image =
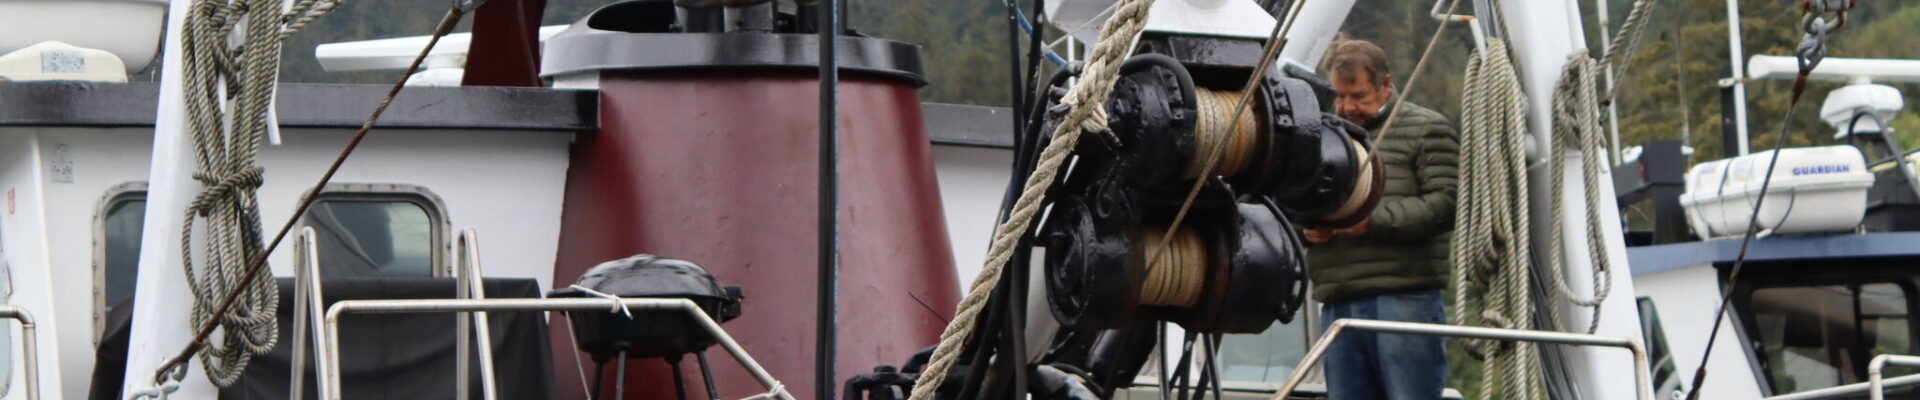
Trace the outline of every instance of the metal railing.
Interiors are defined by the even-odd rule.
[[[452,300],[350,300],[337,302],[327,311],[323,334],[327,342],[337,343],[339,320],[343,315],[353,313],[457,313],[486,312],[617,311],[621,308],[647,310],[678,310],[686,313],[768,390],[767,396],[783,400],[793,400],[782,384],[775,379],[709,316],[689,299],[651,299],[563,298],[548,299],[474,299]],[[320,362],[327,367],[321,369],[325,374],[320,377],[332,395],[327,400],[339,400],[341,378],[337,371],[340,360],[337,345],[323,353]]]
[[[1295,390],[1339,335],[1349,330],[1403,334],[1473,338],[1494,340],[1624,348],[1631,352],[1633,358],[1636,396],[1642,400],[1652,400],[1647,356],[1639,341],[1629,338],[1556,332],[1459,326],[1450,325],[1355,319],[1341,319],[1332,323],[1300,362],[1288,379],[1271,399],[1283,400]]]
[[[309,324],[314,327],[323,326],[324,305],[316,233],[312,227],[303,227],[295,247],[296,255],[294,338],[292,352],[293,372],[290,382],[290,400],[303,398],[307,352],[310,333]],[[489,320],[486,312],[475,312],[471,317],[465,312],[457,316],[456,331],[456,399],[470,399],[470,369],[473,349],[479,347],[483,399],[490,400],[498,398]],[[456,283],[456,299],[486,299],[477,247],[477,233],[470,228],[463,231],[456,240],[452,262]],[[331,354],[335,337],[311,338],[315,354]],[[316,369],[319,376],[337,375],[338,364],[318,363]],[[337,386],[323,385],[317,388],[321,399],[338,398]],[[471,338],[475,334],[480,345],[474,346]]]
[[[11,306],[0,306],[0,319],[12,319],[20,322],[22,330],[22,346],[23,368],[25,397],[29,400],[36,400],[40,399],[37,347],[36,325],[31,313],[22,308]]]
[[[319,270],[317,235],[312,227],[302,227],[295,246],[295,268],[293,332],[292,357],[289,399],[303,399],[307,360],[308,341],[312,340],[314,353],[323,354],[329,350],[329,343],[318,338],[311,338],[310,327],[321,326],[324,305]],[[329,388],[323,385],[317,388],[321,398],[330,398]],[[317,374],[325,376],[324,366],[316,366]]]
[[[1920,357],[1905,355],[1881,354],[1871,360],[1868,367],[1868,372],[1871,400],[1884,400],[1885,383],[1883,377],[1883,369],[1888,364],[1907,366],[1920,366]]]
[[[1900,355],[1892,355],[1882,354],[1871,360],[1868,367],[1869,381],[1767,397],[1765,400],[1800,400],[1823,399],[1855,396],[1867,392],[1872,399],[1881,399],[1884,395],[1884,389],[1920,385],[1920,375],[1910,375],[1889,379],[1882,379],[1882,370],[1886,364],[1915,366],[1920,364],[1920,357]]]
[[[456,385],[456,400],[469,400],[470,383],[470,354],[475,346],[471,344],[470,336],[477,336],[483,399],[488,400],[497,400],[496,379],[489,319],[486,312],[457,314],[456,357]],[[454,256],[452,260],[456,281],[457,299],[486,299],[478,249],[477,233],[470,228],[462,231],[456,240]]]

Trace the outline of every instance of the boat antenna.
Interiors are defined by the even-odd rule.
[[[234,283],[236,290],[229,291],[211,316],[226,315],[264,268],[266,259],[283,241],[298,221],[315,202],[319,193],[331,180],[343,164],[372,129],[374,124],[393,101],[403,87],[408,77],[414,74],[440,39],[455,28],[463,16],[483,4],[486,0],[464,0],[454,4],[438,23],[428,42],[405,70],[339,153],[319,180],[308,190],[289,217],[266,247],[252,258],[238,282]],[[207,340],[222,318],[211,318],[198,327],[192,341],[178,354],[159,367],[154,376],[154,384],[164,384],[169,380],[182,379],[185,374],[177,373],[186,367],[192,356],[208,347]]]
[[[1697,400],[1706,377],[1709,359],[1732,297],[1735,292],[1732,285],[1737,282],[1747,256],[1752,241],[1758,231],[1759,210],[1764,203],[1782,150],[1787,143],[1786,138],[1811,72],[1825,58],[1828,35],[1845,25],[1847,13],[1855,6],[1855,0],[1803,0],[1801,10],[1802,15],[1800,26],[1805,33],[1795,52],[1799,68],[1791,89],[1789,106],[1777,132],[1776,143],[1769,159],[1758,197],[1753,206],[1756,212],[1751,215],[1743,236],[1740,247],[1726,280],[1721,286],[1726,288],[1715,316],[1708,339],[1686,400]],[[1834,19],[1827,19],[1830,14]]]

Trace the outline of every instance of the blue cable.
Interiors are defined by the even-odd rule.
[[[1012,9],[1016,17],[1018,24],[1029,36],[1030,40],[1041,40],[1036,35],[1034,27],[1025,14],[1016,7]],[[1068,62],[1054,52],[1049,47],[1042,45],[1045,58],[1057,66],[1065,66]]]

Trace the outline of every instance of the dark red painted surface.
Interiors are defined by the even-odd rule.
[[[604,73],[601,83],[601,132],[580,136],[569,173],[555,285],[564,287],[597,262],[647,252],[690,260],[705,266],[724,284],[744,287],[744,314],[724,327],[797,398],[812,398],[815,354],[818,81],[814,71],[708,71],[704,72]],[[944,315],[952,311],[958,296],[951,252],[915,87],[899,80],[847,74],[840,83],[840,267],[837,377],[842,380],[881,364],[899,365],[915,352],[934,343],[945,322],[917,302],[916,298]],[[669,370],[661,360],[633,360],[629,365],[627,399],[670,399],[673,395]],[[718,347],[708,350],[722,398],[740,398],[765,391]],[[564,324],[553,324],[556,376],[563,398],[584,398]],[[696,362],[689,356],[682,365],[690,398],[704,398]],[[614,366],[608,365],[605,387],[611,397]]]
[[[493,86],[538,87],[543,85],[538,76],[539,53],[537,33],[547,0],[492,0],[475,9],[472,33],[462,86]]]

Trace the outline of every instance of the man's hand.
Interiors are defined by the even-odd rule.
[[[1313,245],[1324,244],[1333,238],[1335,231],[1320,229],[1302,229],[1301,232],[1304,240]]]

